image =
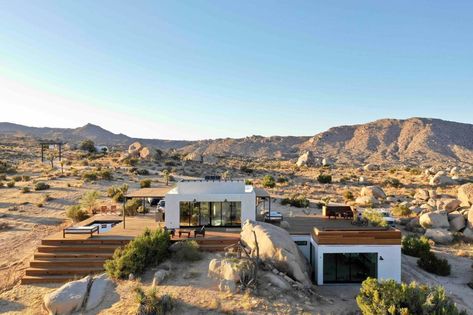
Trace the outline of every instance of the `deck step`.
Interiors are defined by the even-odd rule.
[[[63,283],[71,281],[76,279],[78,278],[70,275],[44,275],[42,276],[24,276],[21,280],[21,284],[26,284],[45,283]]]
[[[70,259],[52,258],[54,259],[42,260],[34,260],[30,262],[30,267],[33,268],[48,268],[48,269],[60,267],[103,267],[105,259],[76,259],[72,260]]]
[[[56,246],[50,245],[40,245],[38,248],[38,252],[44,253],[51,252],[57,253],[58,252],[110,252],[114,252],[116,248],[121,247],[116,245],[60,245]]]
[[[77,259],[86,259],[84,258],[93,259],[108,259],[112,257],[114,253],[108,252],[104,253],[98,252],[38,252],[34,254],[34,259],[37,260],[42,260],[58,258]]]
[[[104,268],[102,267],[56,267],[52,269],[46,268],[33,268],[31,267],[26,270],[26,276],[36,276],[55,275],[59,275],[84,276],[89,274],[93,274],[103,272]]]
[[[56,246],[61,245],[112,245],[121,246],[125,245],[131,241],[129,240],[116,240],[110,239],[112,240],[102,239],[87,239],[83,240],[77,239],[45,239],[41,241],[41,245],[52,245]]]

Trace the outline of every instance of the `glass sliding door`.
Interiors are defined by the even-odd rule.
[[[180,202],[180,226],[191,226],[190,221],[192,210],[192,203],[190,202]]]
[[[222,205],[222,226],[231,226],[231,203],[229,202],[223,202]]]
[[[222,226],[222,204],[219,202],[211,202],[211,214],[210,220],[212,226]]]
[[[235,226],[240,226],[241,224],[241,202],[233,202],[234,206],[232,210],[232,225]]]
[[[196,227],[204,225],[209,226],[241,226],[241,202],[192,202],[180,202],[180,226],[187,227],[191,226]]]
[[[378,257],[377,253],[334,253],[332,254],[324,254],[323,259],[323,272],[324,276],[323,283],[359,283],[370,277],[377,278],[377,265]]]
[[[211,224],[210,219],[210,203],[208,202],[201,202],[200,205],[200,221],[199,225],[202,226],[204,225],[207,226]]]

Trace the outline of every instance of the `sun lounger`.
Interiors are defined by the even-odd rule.
[[[63,231],[63,238],[65,238],[65,235],[68,234],[90,234],[91,238],[94,232],[98,232],[96,233],[99,234],[99,226],[81,226],[77,227],[72,227],[64,228]]]

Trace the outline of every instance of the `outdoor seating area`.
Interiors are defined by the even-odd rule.
[[[65,238],[66,234],[90,234],[90,237],[92,237],[94,232],[100,233],[99,228],[98,226],[79,226],[75,227],[71,227],[65,228],[63,230],[63,238]]]
[[[353,219],[354,215],[354,210],[351,206],[345,205],[325,205],[327,206],[323,206],[322,215],[328,218],[329,219],[335,219],[339,218],[347,220],[352,219]]]

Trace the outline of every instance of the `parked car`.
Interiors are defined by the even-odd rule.
[[[157,209],[163,211],[161,212],[165,212],[165,200],[160,200],[157,205]]]
[[[379,210],[379,211],[382,215],[384,219],[388,224],[389,225],[393,227],[395,226],[395,219],[393,218],[388,210]]]
[[[279,222],[283,220],[283,214],[277,211],[271,211],[269,214],[269,211],[266,211],[264,214],[264,220],[270,222],[275,222],[273,221]]]

